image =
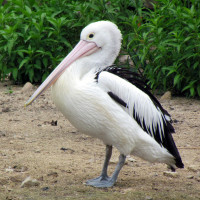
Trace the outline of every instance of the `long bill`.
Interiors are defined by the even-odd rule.
[[[90,55],[91,54],[99,49],[99,47],[93,42],[89,42],[82,40],[80,40],[80,41],[74,48],[61,62],[46,79],[39,87],[25,104],[25,106],[27,106],[29,105],[46,90],[53,84],[56,82],[56,81],[61,75],[65,70],[68,67],[76,60],[79,58]]]

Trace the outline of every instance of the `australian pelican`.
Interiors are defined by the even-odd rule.
[[[150,162],[155,162],[166,163],[173,171],[176,167],[183,168],[184,166],[171,134],[174,130],[171,121],[170,115],[162,107],[155,97],[151,94],[146,85],[136,76],[128,70],[114,66],[113,63],[118,55],[121,47],[122,34],[116,25],[108,21],[99,21],[88,25],[81,31],[80,41],[75,47],[54,70],[40,86],[26,103],[26,106],[30,104],[42,93],[51,86],[53,99],[58,108],[71,123],[79,130],[84,133],[102,140],[106,146],[106,155],[102,171],[100,176],[94,179],[88,180],[85,184],[97,187],[109,187],[113,186],[117,179],[119,173],[124,164],[127,155],[132,154]],[[107,174],[107,170],[112,151],[113,146],[117,148],[120,152],[119,161],[113,174],[110,178]]]

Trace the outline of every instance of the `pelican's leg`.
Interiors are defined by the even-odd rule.
[[[102,172],[100,176],[94,179],[89,180],[85,183],[88,185],[90,185],[94,187],[112,187],[116,181],[119,173],[125,162],[126,156],[125,156],[121,154],[119,157],[119,161],[112,176],[113,177],[108,177],[107,172],[108,165],[112,154],[112,146],[108,146],[107,144],[106,149],[106,156],[103,167]]]
[[[105,160],[103,166],[102,172],[100,177],[104,178],[108,178],[107,171],[110,159],[112,155],[112,146],[106,145],[106,153]]]
[[[99,177],[92,179],[89,180],[85,183],[88,185],[92,185],[97,182],[99,182],[103,180],[106,180],[108,178],[107,171],[109,162],[112,155],[112,146],[106,145],[106,153],[104,162],[101,174]]]

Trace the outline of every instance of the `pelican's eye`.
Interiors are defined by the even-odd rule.
[[[90,33],[88,36],[88,39],[92,39],[94,37],[94,33]]]

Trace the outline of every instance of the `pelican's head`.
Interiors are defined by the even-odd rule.
[[[80,40],[79,42],[74,48],[63,60],[46,79],[34,93],[31,97],[26,103],[25,106],[29,105],[47,89],[56,82],[56,81],[65,70],[75,61],[79,59],[85,59],[84,62],[88,62],[87,61],[95,67],[103,68],[112,64],[118,55],[121,47],[121,43],[122,37],[121,33],[117,26],[113,23],[108,21],[99,21],[90,24],[83,29],[81,33]]]
[[[83,29],[81,33],[80,39],[88,43],[95,43],[99,50],[92,54],[87,58],[93,61],[93,63],[97,64],[101,67],[105,67],[111,65],[115,60],[119,53],[121,47],[121,43],[122,37],[121,33],[117,26],[113,23],[109,21],[99,21],[90,24]]]

